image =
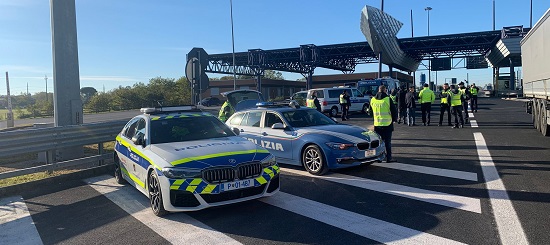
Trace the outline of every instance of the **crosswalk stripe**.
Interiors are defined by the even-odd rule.
[[[477,213],[481,213],[481,204],[479,199],[449,194],[400,185],[374,180],[336,173],[332,173],[324,176],[318,176],[312,175],[305,171],[285,168],[282,168],[284,173],[288,173],[322,179],[333,182],[348,185],[365,189],[384,193],[403,197],[421,201]]]
[[[511,244],[515,245],[522,244],[529,244],[521,224],[503,183],[500,177],[493,161],[482,133],[478,132],[474,132],[474,137],[476,144],[480,162],[485,180],[492,208],[496,222],[502,244]]]
[[[394,162],[396,163],[373,163],[372,166],[401,170],[411,172],[421,173],[426,174],[451,178],[467,180],[474,181],[478,181],[477,173],[468,172],[462,171],[452,170],[437,168],[422,166],[407,164],[400,163]]]
[[[391,244],[464,244],[459,242],[427,233],[408,228],[370,217],[303,198],[286,193],[281,192],[271,197],[260,199],[263,202],[318,221],[339,228],[381,243]]]
[[[21,196],[14,196],[0,199],[0,244],[43,244],[40,236],[36,228],[26,205]]]
[[[472,112],[468,113],[469,118],[474,118],[474,113],[470,113]]]
[[[126,186],[117,184],[113,177],[105,175],[84,180],[92,187],[105,196],[135,218],[150,228],[166,240],[173,244],[241,244],[241,243],[222,233],[217,231],[197,220],[183,213],[170,216],[170,219],[166,219],[155,216],[150,209],[148,199],[141,193],[130,186]]]
[[[477,121],[475,120],[470,120],[470,124],[472,128],[477,128],[478,126]]]

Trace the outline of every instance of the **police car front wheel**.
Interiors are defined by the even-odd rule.
[[[161,216],[165,215],[167,212],[164,208],[160,183],[156,174],[155,171],[151,171],[148,183],[149,197],[152,210],[155,215],[160,217]]]
[[[304,166],[308,172],[314,175],[321,175],[325,174],[328,170],[328,168],[323,154],[320,148],[316,145],[309,145],[304,151],[302,157],[302,161]]]

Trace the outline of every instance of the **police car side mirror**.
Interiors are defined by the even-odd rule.
[[[133,136],[131,140],[132,140],[132,141],[135,145],[139,145],[143,147],[145,147],[145,141],[143,135],[144,134],[139,133],[134,136]]]
[[[234,127],[233,126],[232,130],[236,135],[240,135],[240,130],[238,128]]]
[[[284,124],[280,123],[274,123],[271,128],[274,129],[285,129],[285,128]]]

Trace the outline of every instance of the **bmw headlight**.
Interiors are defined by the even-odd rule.
[[[326,145],[335,150],[345,150],[351,147],[354,147],[354,144],[344,143],[339,143],[330,142],[326,143]]]
[[[194,169],[178,168],[162,168],[162,173],[167,177],[171,179],[175,179],[196,178],[200,178],[201,176],[201,171],[199,170]]]
[[[261,159],[262,168],[264,168],[275,165],[277,162],[275,156],[274,157],[271,153],[270,155],[262,160]]]

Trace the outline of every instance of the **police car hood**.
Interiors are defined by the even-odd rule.
[[[216,138],[196,141],[167,143],[161,144],[152,144],[150,150],[168,162],[173,166],[177,167],[201,169],[216,166],[235,166],[241,163],[247,162],[258,161],[262,160],[271,154],[266,150],[243,138],[235,136],[230,137]]]
[[[309,134],[313,134],[329,136],[342,140],[352,143],[370,142],[376,140],[380,140],[380,136],[376,133],[374,131],[370,131],[361,127],[356,126],[352,125],[340,124],[333,125],[328,125],[308,127],[296,128],[298,135],[304,134],[305,135]],[[347,143],[345,142],[337,142],[340,143]]]

